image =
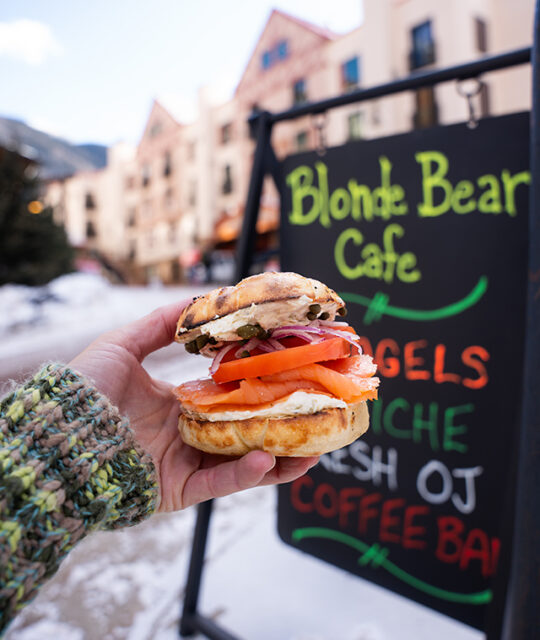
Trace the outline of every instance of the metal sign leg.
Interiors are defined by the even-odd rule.
[[[506,640],[526,640],[540,637],[540,609],[538,600],[540,583],[540,510],[539,506],[540,476],[540,395],[539,391],[540,371],[539,357],[540,349],[540,297],[538,293],[540,276],[540,126],[540,0],[536,1],[534,40],[532,58],[532,88],[533,100],[531,118],[531,190],[529,220],[529,272],[527,321],[521,431],[520,435],[514,532],[511,570],[501,639]]]
[[[236,261],[235,283],[248,276],[255,248],[256,232],[256,226],[264,177],[266,173],[267,150],[270,145],[271,126],[268,112],[261,112],[257,117],[255,125],[257,141],[251,177],[244,214],[242,230],[238,243]]]
[[[185,637],[191,636],[198,632],[213,640],[240,640],[235,636],[233,636],[197,611],[205,552],[209,526],[213,504],[213,500],[209,500],[199,505],[193,540],[192,549],[180,626],[180,636]]]
[[[180,636],[185,637],[191,636],[198,632],[213,640],[240,640],[232,635],[201,614],[197,611],[208,531],[214,502],[210,500],[199,505],[192,546],[192,550],[180,626]],[[254,252],[256,232],[256,224],[259,210],[263,181],[266,171],[271,128],[268,122],[268,114],[262,111],[256,122],[257,142],[242,231],[239,241],[235,279],[237,281],[248,275]]]

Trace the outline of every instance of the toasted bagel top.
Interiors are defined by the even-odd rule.
[[[176,340],[183,343],[190,341],[202,333],[204,325],[244,309],[251,308],[252,313],[243,316],[242,323],[259,322],[266,329],[283,325],[283,314],[276,314],[280,302],[289,301],[294,309],[296,300],[303,308],[312,304],[320,304],[334,319],[336,311],[345,306],[343,300],[331,289],[319,281],[291,272],[265,272],[244,279],[234,286],[229,286],[216,289],[196,298],[182,312],[177,323]],[[267,312],[264,321],[260,322],[266,307]],[[276,319],[275,323],[271,321],[273,315]]]

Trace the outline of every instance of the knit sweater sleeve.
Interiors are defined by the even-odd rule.
[[[36,595],[39,587],[56,572],[62,560],[78,541],[91,531],[134,525],[156,510],[158,493],[155,470],[151,460],[137,445],[126,419],[89,383],[67,367],[49,364],[28,382],[0,402],[0,634],[19,609]]]

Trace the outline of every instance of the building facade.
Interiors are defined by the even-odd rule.
[[[253,110],[282,111],[299,104],[316,101],[362,87],[378,85],[418,71],[447,66],[532,44],[534,0],[364,0],[364,22],[339,35],[277,10],[272,11],[230,100],[216,104],[206,88],[199,91],[197,118],[192,122],[180,122],[164,105],[155,100],[136,151],[122,146],[111,148],[106,169],[82,173],[47,186],[45,200],[54,207],[74,244],[91,247],[119,265],[133,282],[178,282],[189,278],[194,266],[218,251],[231,252],[241,227],[255,144],[247,122]],[[276,125],[271,141],[278,157],[316,147],[323,142],[330,147],[354,139],[374,138],[408,130],[467,120],[469,115],[467,102],[454,82],[333,110],[322,117],[304,117]],[[488,74],[481,86],[463,87],[477,90],[474,101],[477,116],[494,115],[531,108],[530,68],[524,67]],[[270,243],[279,221],[279,198],[269,178],[264,185],[258,228],[262,249]]]

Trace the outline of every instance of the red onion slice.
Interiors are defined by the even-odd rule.
[[[275,350],[284,350],[286,347],[280,343],[277,339],[270,337],[266,342],[270,344],[274,349]]]
[[[272,334],[274,336],[275,332],[279,332],[285,330],[293,332],[310,332],[320,334],[322,333],[321,329],[313,323],[309,325],[289,325],[276,328]]]
[[[313,325],[291,325],[277,328],[272,333],[272,338],[278,339],[291,336],[300,338],[310,342],[315,342],[320,340],[317,338],[324,336],[324,331]]]
[[[234,354],[236,358],[239,358],[241,354],[245,351],[250,352],[255,348],[260,345],[260,339],[256,338],[251,338],[248,342],[240,347]]]
[[[334,328],[335,325],[343,327],[347,324],[329,321],[323,321],[315,320],[309,325],[304,326],[300,325],[295,325],[277,328],[272,334],[273,338],[281,338],[287,335],[291,335],[309,340],[311,342],[319,341],[325,337],[330,335],[342,338],[354,346],[358,346],[359,337],[354,334]],[[310,338],[311,334],[314,337]]]
[[[262,351],[266,353],[269,353],[275,351],[276,349],[269,344],[268,340],[264,340],[259,343],[258,348]]]
[[[267,353],[276,352],[274,351],[284,350],[286,347],[280,343],[277,339],[269,338],[267,340],[261,341],[259,345],[258,344],[259,349]]]
[[[213,375],[218,369],[221,362],[226,354],[232,349],[237,347],[237,344],[230,344],[221,348],[215,357],[209,370],[210,375]]]
[[[284,330],[278,329],[273,332],[272,337],[276,339],[281,339],[287,337],[296,337],[304,340],[307,342],[317,342],[321,340],[323,336],[323,332],[320,332],[320,336],[309,332],[301,332],[297,330]]]
[[[333,327],[337,328],[347,326],[349,326],[347,322],[341,321],[319,320],[317,320],[318,325],[322,328],[327,327]]]
[[[340,337],[356,347],[359,347],[358,343],[360,339],[358,335],[352,334],[348,332],[331,329],[326,329],[325,333],[333,336]]]

